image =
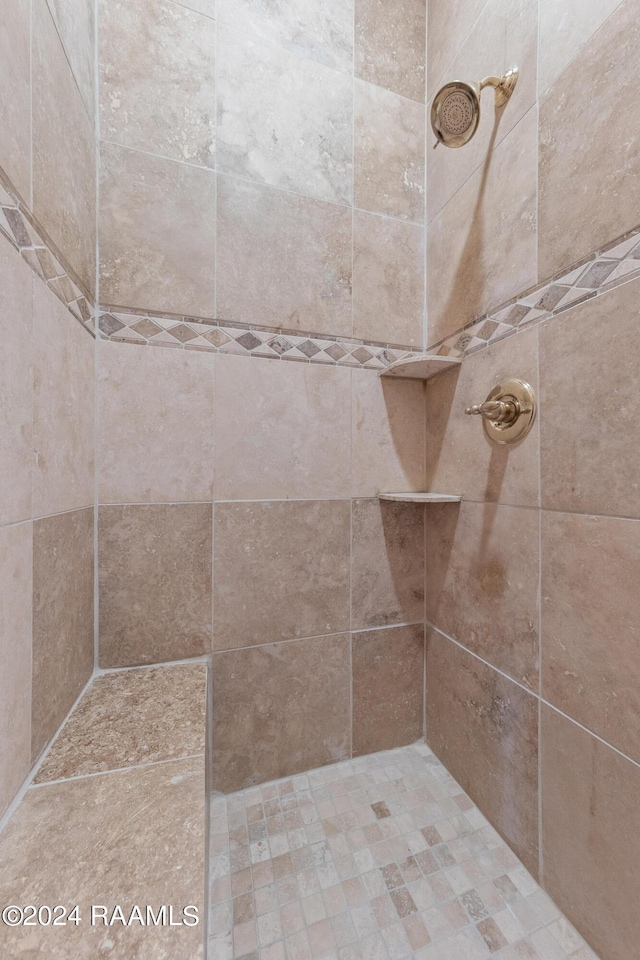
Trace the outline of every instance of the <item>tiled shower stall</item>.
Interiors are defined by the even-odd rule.
[[[308,957],[545,960],[593,956],[543,893],[543,889],[603,960],[636,960],[640,882],[640,684],[637,576],[640,560],[637,390],[640,271],[640,150],[637,143],[640,15],[636,0],[115,0],[0,0],[0,398],[0,789],[2,898],[14,903],[26,850],[57,852],[46,825],[79,821],[68,864],[90,862],[98,806],[118,825],[136,793],[142,820],[149,795],[176,864],[189,855],[199,883],[210,844],[214,896],[209,931],[211,959],[304,960]],[[508,106],[495,114],[488,91],[476,137],[461,150],[433,149],[430,103],[444,80],[479,80],[517,65],[521,74]],[[530,382],[540,403],[534,430],[516,447],[493,447],[465,409],[511,375]],[[380,376],[392,362],[426,352],[463,361],[426,382]],[[338,896],[328,862],[312,861],[319,889],[301,887],[308,864],[301,831],[335,861],[359,852]],[[378,927],[403,925],[365,952],[369,928],[333,919],[382,898]],[[106,948],[115,957],[165,957],[163,941],[118,933]],[[467,851],[481,905],[449,874],[446,896],[429,877],[463,862]],[[388,491],[438,491],[462,496],[461,503],[420,504],[379,500]],[[204,780],[212,802],[210,839],[204,842]],[[498,916],[503,908],[523,926],[522,944]],[[206,770],[203,690],[205,665],[209,680]],[[9,950],[27,949],[14,929]]]

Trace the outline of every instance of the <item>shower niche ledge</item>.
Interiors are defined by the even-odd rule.
[[[422,503],[426,504],[433,503],[457,503],[462,501],[462,496],[451,494],[442,493],[412,492],[400,492],[378,493],[379,500],[412,503]]]
[[[416,356],[398,360],[391,364],[379,373],[379,377],[389,377],[424,380],[428,380],[435,376],[461,364],[462,358],[453,358],[427,354],[422,356]]]

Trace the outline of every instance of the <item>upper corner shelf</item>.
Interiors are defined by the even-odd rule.
[[[461,502],[462,497],[457,495],[436,493],[416,492],[402,492],[398,493],[379,493],[378,498],[382,500],[401,502],[424,503],[440,503]]]
[[[398,360],[391,364],[379,373],[380,377],[391,377],[427,380],[453,367],[460,365],[462,359],[445,357],[434,355],[422,355]]]

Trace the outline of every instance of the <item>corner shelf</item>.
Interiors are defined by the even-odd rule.
[[[401,492],[397,493],[379,493],[377,497],[381,500],[399,502],[418,503],[456,503],[462,501],[462,497],[457,495],[436,493],[416,492]]]
[[[447,370],[460,365],[463,359],[445,357],[434,355],[422,355],[398,360],[391,364],[379,373],[379,377],[391,377],[412,379],[427,380]]]

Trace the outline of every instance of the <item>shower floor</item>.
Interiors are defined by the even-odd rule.
[[[211,801],[211,897],[208,960],[316,960],[399,960],[408,956],[427,960],[566,960],[598,960],[594,954],[425,744],[416,744],[311,771]]]

